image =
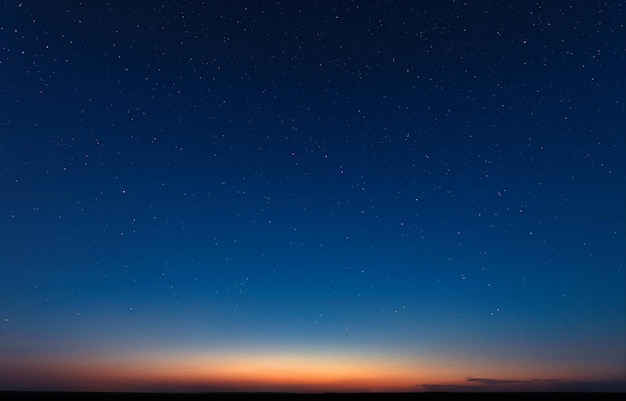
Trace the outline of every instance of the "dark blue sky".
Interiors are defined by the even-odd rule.
[[[544,2],[447,1],[424,4],[408,1],[133,1],[8,1],[0,5],[0,363],[0,389],[195,390],[334,390],[507,389],[626,390],[626,275],[625,271],[626,127],[624,2]]]

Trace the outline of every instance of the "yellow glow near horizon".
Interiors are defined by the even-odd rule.
[[[406,363],[389,361],[378,357],[357,357],[353,355],[340,355],[290,352],[256,352],[250,353],[177,355],[157,357],[153,356],[127,364],[123,376],[146,380],[152,378],[162,383],[186,383],[192,386],[213,385],[241,390],[268,389],[279,390],[283,388],[306,390],[357,390],[376,391],[389,390],[406,391],[415,386],[415,368]],[[111,371],[122,372],[117,368]]]
[[[536,378],[577,380],[583,378],[576,370],[565,371],[551,367],[539,367],[521,363],[498,363],[493,361],[459,360],[455,358],[383,353],[368,353],[340,350],[333,351],[284,349],[244,350],[234,351],[181,352],[90,355],[72,355],[64,357],[51,357],[28,361],[13,361],[10,365],[0,364],[8,379],[28,378],[42,384],[43,389],[64,389],[98,391],[295,391],[304,392],[349,391],[379,392],[384,391],[420,391],[422,384],[447,385],[467,384],[467,377],[492,377],[500,379],[530,380]],[[559,377],[554,372],[562,372]]]

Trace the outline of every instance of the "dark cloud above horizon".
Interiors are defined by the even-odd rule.
[[[451,385],[443,384],[426,384],[418,385],[423,391],[432,392],[496,392],[500,391],[511,392],[523,391],[535,392],[626,392],[626,379],[619,381],[568,381],[553,379],[541,379],[523,380],[507,379],[485,378],[466,378],[466,384]]]

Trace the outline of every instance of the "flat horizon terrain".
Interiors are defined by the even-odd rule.
[[[543,395],[565,397],[569,399],[576,398],[587,399],[592,396],[596,399],[622,399],[624,392],[499,392],[444,392],[384,393],[335,393],[331,392],[311,393],[263,392],[223,392],[187,393],[117,392],[54,391],[0,391],[0,396],[3,400],[12,399],[93,399],[124,398],[141,399],[145,398],[156,399],[214,399],[218,398],[235,399],[247,398],[251,399],[282,398],[305,398],[310,399],[321,398],[325,399],[332,398],[384,398],[419,399],[423,400],[430,399],[443,399],[463,397],[467,395],[491,398],[499,398],[503,396],[528,397],[539,397]]]
[[[174,393],[128,392],[51,392],[29,391],[0,391],[0,398],[4,400],[13,399],[73,399],[131,399],[135,400],[142,399],[184,399],[188,400],[215,399],[310,399],[352,399],[356,398],[369,399],[401,399],[432,400],[449,399],[467,396],[496,399],[505,396],[525,397],[560,396],[570,399],[578,398],[587,400],[591,395],[596,399],[622,399],[625,393],[621,392],[436,392],[372,393],[331,393],[297,393],[275,392],[221,392],[199,393]]]

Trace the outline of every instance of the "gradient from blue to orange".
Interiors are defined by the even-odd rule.
[[[0,130],[0,390],[197,391],[368,391],[507,390],[626,391],[626,285],[624,243],[626,186],[623,4],[601,2],[504,4],[450,1],[424,5],[413,2],[290,1],[224,2],[6,2],[0,6]]]

